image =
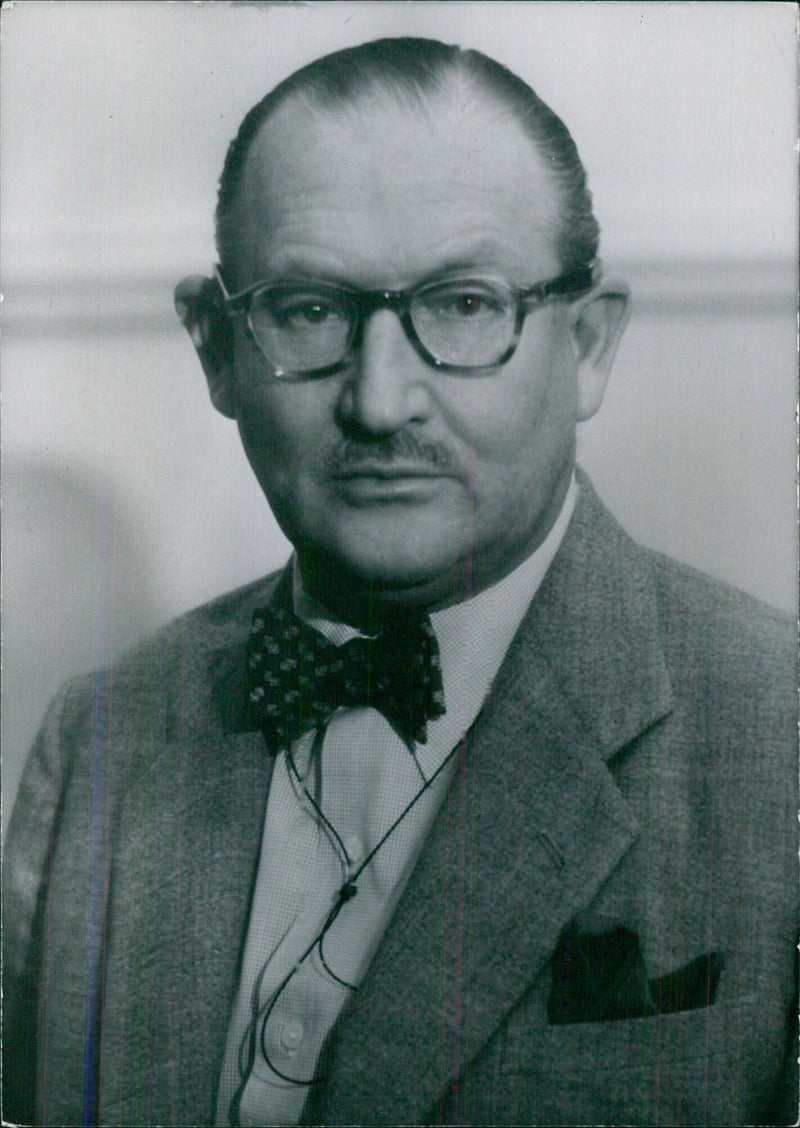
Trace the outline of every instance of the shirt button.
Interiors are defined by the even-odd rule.
[[[349,835],[344,840],[344,846],[348,857],[351,863],[357,863],[362,859],[364,851],[362,843],[359,837],[355,835]]]
[[[302,1020],[298,1018],[293,1018],[288,1020],[283,1024],[280,1037],[283,1045],[289,1051],[295,1050],[300,1044],[303,1038],[304,1032],[304,1026]]]

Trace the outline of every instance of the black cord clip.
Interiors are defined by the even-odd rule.
[[[356,896],[358,889],[357,885],[354,882],[350,881],[344,884],[340,890],[338,900],[340,906],[344,904]]]

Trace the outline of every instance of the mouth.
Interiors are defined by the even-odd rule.
[[[417,465],[360,463],[356,466],[344,468],[332,475],[340,496],[347,502],[356,506],[392,502],[421,503],[430,500],[436,495],[444,479],[453,476],[436,467]]]
[[[390,482],[402,480],[440,478],[450,475],[441,469],[428,465],[393,463],[364,463],[344,468],[332,475],[336,481],[356,481],[364,479]]]

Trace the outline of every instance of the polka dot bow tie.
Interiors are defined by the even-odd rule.
[[[380,711],[402,739],[425,743],[427,739],[427,721],[445,714],[438,646],[429,616],[404,616],[388,622],[376,638],[356,638],[338,647],[296,616],[288,599],[279,592],[271,605],[254,613],[248,649],[249,706],[252,721],[283,749],[309,729],[324,726],[337,708],[370,706]]]

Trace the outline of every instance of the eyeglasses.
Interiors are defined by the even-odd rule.
[[[409,342],[426,362],[444,372],[480,375],[508,362],[516,350],[527,313],[554,297],[575,296],[591,289],[599,279],[599,266],[580,268],[523,289],[492,273],[476,272],[450,274],[403,291],[387,290],[364,290],[328,282],[312,281],[263,282],[229,295],[218,268],[214,271],[223,296],[223,310],[230,316],[245,316],[248,336],[264,356],[274,377],[288,382],[328,377],[344,369],[362,344],[365,318],[383,308],[396,312]]]

